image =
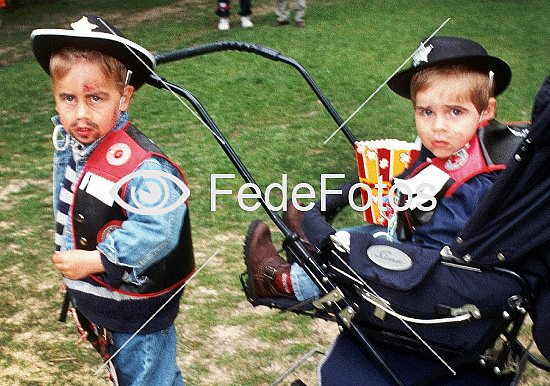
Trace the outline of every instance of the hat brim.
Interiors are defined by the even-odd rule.
[[[411,98],[410,91],[410,86],[412,78],[416,73],[425,69],[435,66],[461,64],[481,70],[486,72],[493,71],[494,75],[495,89],[495,96],[503,92],[509,85],[511,78],[511,70],[507,63],[498,58],[490,56],[466,56],[464,57],[435,61],[428,63],[422,63],[415,67],[412,67],[397,74],[391,78],[388,82],[390,89],[399,95],[409,99]]]
[[[143,85],[148,78],[156,64],[155,58],[148,50],[129,40],[116,35],[102,32],[85,32],[60,29],[38,29],[33,31],[31,35],[32,47],[35,57],[43,69],[49,74],[49,64],[52,53],[66,47],[88,50],[95,50],[115,58],[125,65],[127,69],[132,71],[130,82],[136,89]]]

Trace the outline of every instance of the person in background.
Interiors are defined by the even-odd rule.
[[[216,13],[220,18],[218,25],[218,30],[229,30],[230,26],[230,22],[229,17],[230,17],[231,9],[230,0],[225,0],[221,1],[217,1],[217,8]],[[250,19],[251,11],[251,4],[250,0],[239,0],[240,11],[239,12],[242,28],[249,28],[253,27],[253,23]]]
[[[275,12],[277,16],[277,21],[273,26],[284,26],[290,24],[290,17],[289,0],[275,0]],[[294,0],[295,8],[295,14],[294,18],[296,23],[296,26],[303,29],[306,25],[304,18],[306,7],[306,0]]]

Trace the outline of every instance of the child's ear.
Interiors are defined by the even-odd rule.
[[[134,86],[130,85],[126,85],[124,88],[124,91],[120,101],[120,108],[118,108],[122,111],[127,111],[130,105],[131,99],[133,95],[135,90]]]
[[[495,118],[496,115],[497,101],[494,97],[490,97],[489,100],[487,107],[483,110],[480,117],[480,121],[489,121]]]

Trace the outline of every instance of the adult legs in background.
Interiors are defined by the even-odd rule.
[[[283,23],[288,24],[290,15],[288,0],[275,0],[275,11],[277,18],[278,23],[282,24]]]
[[[295,16],[295,20],[297,23],[302,22],[304,22],[304,18],[306,9],[306,0],[295,0],[295,10],[296,8]]]
[[[216,14],[221,17],[220,18],[218,25],[218,29],[221,30],[228,30],[230,27],[229,19],[231,6],[230,5],[230,0],[224,0],[222,1],[217,1],[217,5]]]
[[[289,0],[275,0],[275,12],[277,16],[277,21],[274,26],[288,25],[290,20],[290,15]],[[306,0],[295,0],[294,3],[295,13],[294,18],[298,27],[305,27],[304,17],[306,9]]]

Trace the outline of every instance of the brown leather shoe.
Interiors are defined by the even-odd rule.
[[[254,220],[249,227],[245,238],[244,251],[245,262],[247,267],[248,279],[248,287],[252,292],[251,296],[255,298],[294,297],[278,290],[275,283],[275,278],[285,271],[290,272],[290,264],[285,261],[277,252],[273,244],[269,228],[266,224],[259,220]]]

